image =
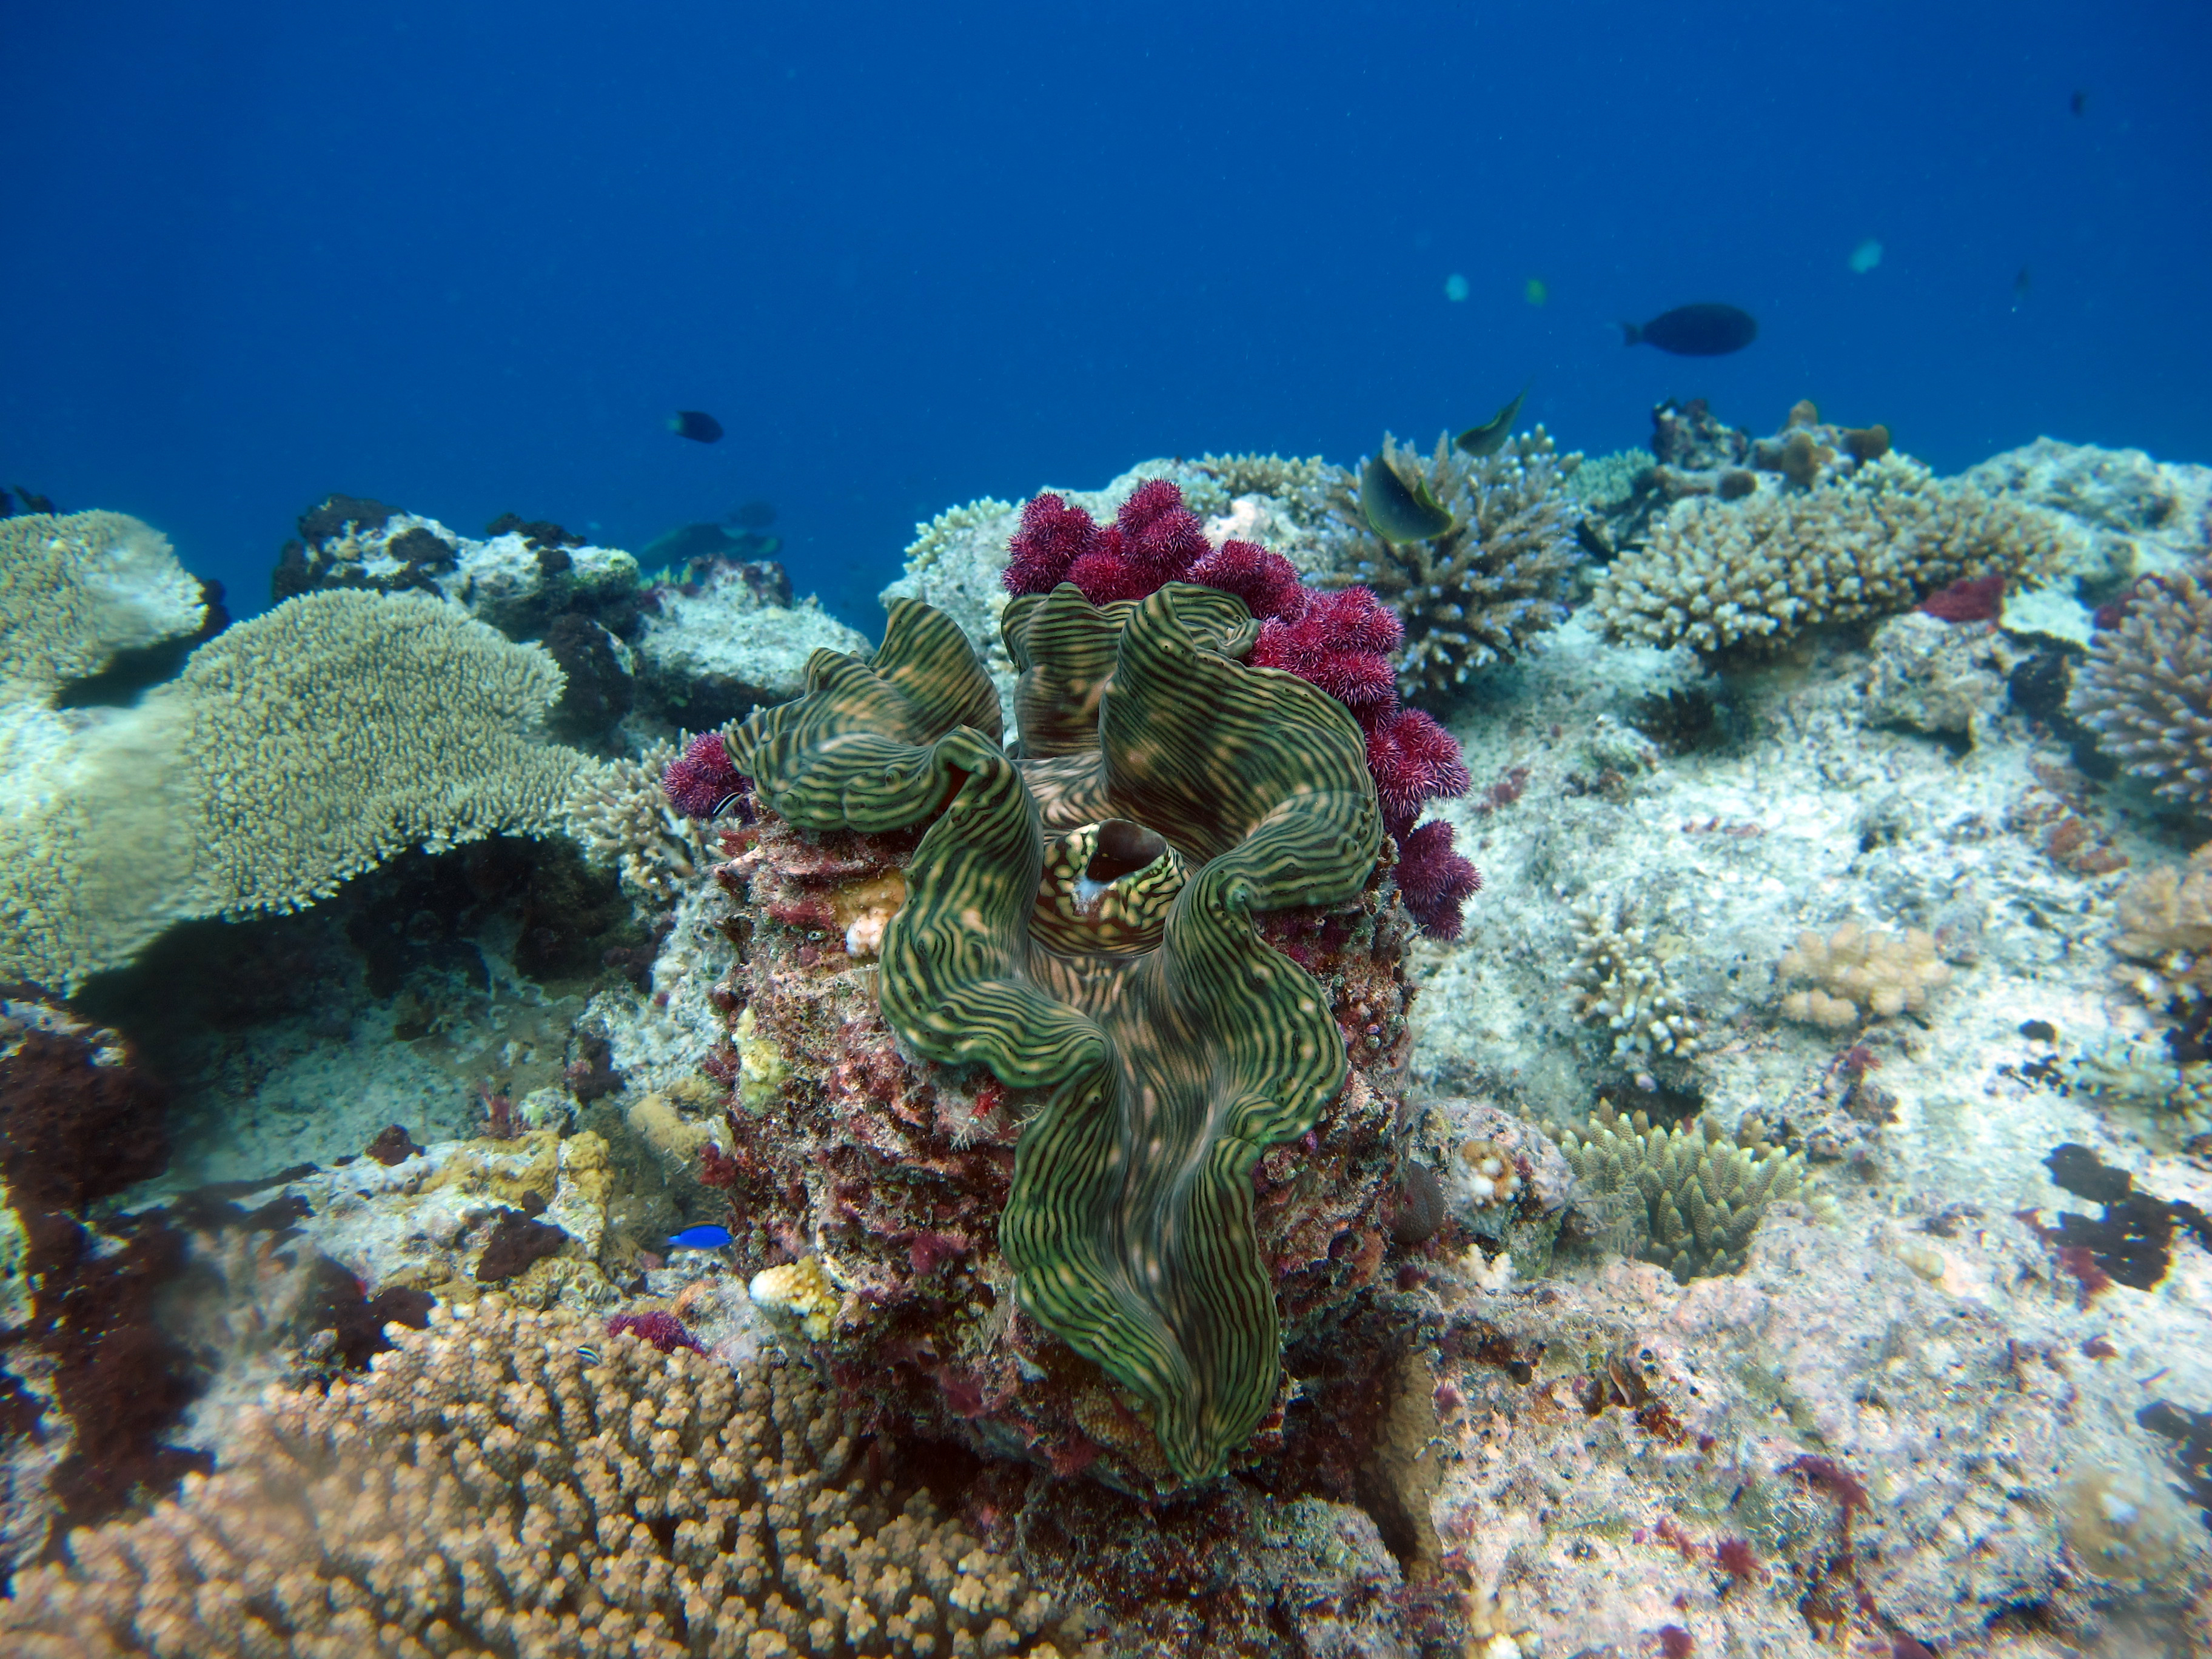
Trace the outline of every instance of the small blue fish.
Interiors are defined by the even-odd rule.
[[[726,1228],[712,1224],[700,1224],[687,1228],[669,1237],[668,1243],[673,1246],[684,1249],[710,1249],[726,1247],[733,1242],[733,1234]]]
[[[589,1345],[579,1345],[575,1351],[587,1367],[596,1367],[600,1364],[602,1357],[599,1350],[595,1346]]]

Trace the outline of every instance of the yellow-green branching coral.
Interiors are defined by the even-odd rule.
[[[978,1063],[1010,1088],[1034,1092],[999,1234],[1024,1310],[1140,1401],[1170,1471],[1184,1482],[1218,1474],[1275,1403],[1280,1376],[1275,1293],[1255,1241],[1251,1176],[1264,1152],[1310,1129],[1346,1079],[1345,1046],[1319,982],[1261,939],[1254,918],[1267,910],[1351,902],[1374,871],[1382,829],[1358,727],[1339,705],[1291,675],[1244,664],[1257,629],[1240,600],[1211,589],[1173,583],[1146,599],[1095,608],[1071,585],[1011,602],[1003,628],[1020,680],[1021,760],[1002,749],[992,683],[957,628],[926,605],[899,601],[873,663],[817,653],[803,699],[756,715],[730,738],[731,757],[768,805],[801,828],[877,832],[928,824],[906,872],[907,900],[883,932],[879,998],[885,1021],[915,1053],[942,1064]]]

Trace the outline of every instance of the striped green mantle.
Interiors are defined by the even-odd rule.
[[[799,827],[878,832],[929,823],[906,874],[908,897],[884,934],[880,997],[885,1021],[920,1054],[945,1064],[978,1063],[1011,1088],[1034,1092],[999,1237],[1025,1311],[1137,1396],[1176,1478],[1193,1482],[1221,1472],[1273,1405],[1280,1382],[1276,1297],[1254,1238],[1251,1176],[1263,1152],[1310,1128],[1346,1078],[1345,1048],[1319,982],[1259,938],[1255,913],[1355,899],[1374,867],[1382,833],[1359,728],[1338,704],[1292,676],[1243,663],[1258,630],[1241,601],[1211,589],[1176,583],[1142,600],[1093,608],[1072,585],[1008,604],[1002,632],[1018,667],[1021,759],[1005,752],[994,686],[957,626],[927,605],[899,600],[872,662],[817,651],[802,699],[754,715],[728,738],[730,756],[766,803]]]

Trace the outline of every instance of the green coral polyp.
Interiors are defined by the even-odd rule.
[[[756,715],[730,737],[731,756],[768,805],[802,828],[882,831],[929,823],[907,872],[908,900],[884,931],[879,997],[885,1020],[917,1054],[945,1064],[975,1063],[1039,1099],[1021,1132],[1000,1240],[1024,1310],[1141,1401],[1170,1470],[1185,1482],[1219,1474],[1273,1407],[1279,1386],[1279,1311],[1255,1238],[1251,1172],[1264,1151],[1311,1128],[1348,1073],[1344,1045],[1319,982],[1261,939],[1253,918],[1270,909],[1351,902],[1373,872],[1382,831],[1359,728],[1336,702],[1290,675],[1243,664],[1257,629],[1240,600],[1211,589],[1173,583],[1145,599],[1093,608],[1072,585],[1010,603],[1002,630],[1018,668],[1021,759],[1003,750],[993,684],[959,630],[927,605],[897,601],[874,662],[816,653],[805,698]]]

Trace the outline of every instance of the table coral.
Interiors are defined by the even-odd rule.
[[[1683,643],[1705,654],[1773,651],[1811,627],[1874,617],[1911,609],[1928,594],[1966,577],[1996,574],[2028,582],[2052,574],[2065,546],[2055,517],[1955,481],[1937,481],[1917,462],[1887,454],[1809,489],[1759,490],[1736,501],[1703,495],[1680,501],[1655,525],[1648,544],[1621,554],[1600,581],[1594,600],[1610,636],[1664,648]]]
[[[825,1270],[862,1303],[906,1300],[880,1273],[927,1282],[951,1264],[983,1267],[994,1193],[1004,1193],[995,1238],[1015,1276],[1023,1331],[987,1305],[950,1328],[903,1328],[890,1370],[928,1368],[953,1415],[981,1443],[1147,1485],[1203,1479],[1242,1450],[1278,1402],[1279,1293],[1296,1317],[1309,1273],[1324,1300],[1338,1267],[1371,1276],[1382,1255],[1373,1215],[1391,1170],[1379,1125],[1346,1202],[1368,1213],[1375,1254],[1343,1260],[1332,1205],[1292,1203],[1313,1184],[1285,1146],[1320,1128],[1324,1112],[1360,1126],[1389,1114],[1364,1078],[1347,1082],[1346,1039],[1364,1062],[1392,1065],[1404,1039],[1398,934],[1374,907],[1382,821],[1358,726],[1339,705],[1296,678],[1243,664],[1258,629],[1243,601],[1217,590],[1174,583],[1142,599],[1095,606],[1071,585],[1012,601],[1006,615],[1024,742],[1019,763],[999,749],[996,693],[957,628],[927,605],[900,601],[873,664],[817,656],[807,698],[757,716],[730,738],[732,760],[776,814],[817,836],[848,885],[900,854],[883,839],[927,827],[904,857],[905,902],[883,931],[877,986],[882,1024],[935,1069],[918,1075],[856,1024],[849,999],[836,996],[842,1042],[821,1043],[827,1009],[809,1020],[756,970],[745,1013],[757,1034],[784,1038],[793,1078],[776,1101],[827,1082],[872,1143],[908,1124],[935,1129],[908,1152],[908,1173],[936,1194],[900,1231],[849,1168],[830,1170],[831,1204],[804,1206]],[[791,939],[790,967],[811,974],[846,965],[829,892],[778,891],[763,864],[792,861],[767,811],[747,885]],[[760,1200],[792,1206],[792,1149],[745,1110],[732,1115]],[[838,1222],[840,1211],[903,1233],[902,1265]],[[1113,1379],[1103,1391],[1077,1354]]]

